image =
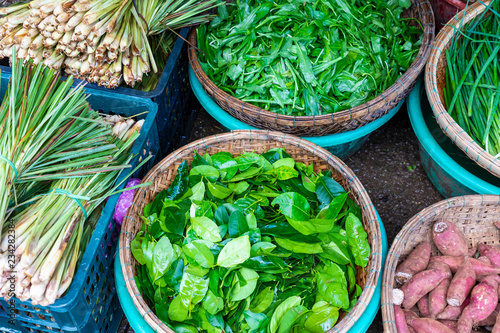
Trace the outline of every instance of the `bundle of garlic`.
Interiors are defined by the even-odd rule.
[[[206,21],[211,18],[206,11],[219,5],[215,0],[140,0],[139,5],[133,0],[34,0],[28,3],[18,4],[0,9],[0,15],[6,15],[0,19],[0,56],[12,58],[12,49],[17,48],[17,59],[33,59],[35,64],[41,62],[53,69],[64,69],[66,74],[110,88],[118,87],[123,82],[132,87],[143,80],[143,75],[152,71],[156,74],[159,70],[148,37],[160,34],[175,34],[174,29]],[[165,50],[173,44],[173,38],[161,38]],[[158,13],[164,15],[159,18]]]

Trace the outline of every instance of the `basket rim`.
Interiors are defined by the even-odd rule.
[[[201,67],[197,56],[196,39],[197,33],[195,28],[191,29],[188,39],[189,39],[188,55],[190,65],[197,78],[204,88],[207,83],[217,88],[217,92],[221,94],[226,101],[234,102],[241,106],[241,111],[235,111],[235,113],[246,113],[251,117],[272,123],[280,123],[285,124],[290,127],[302,127],[317,126],[317,122],[324,124],[333,124],[341,122],[355,120],[372,113],[377,109],[373,107],[379,103],[384,102],[384,107],[389,106],[389,101],[393,100],[396,104],[405,98],[409,93],[411,89],[408,89],[418,78],[420,74],[424,69],[427,60],[431,53],[431,49],[434,39],[434,28],[435,24],[434,19],[433,10],[429,0],[414,0],[423,19],[428,18],[428,22],[422,22],[424,28],[422,36],[426,35],[430,36],[427,43],[422,43],[414,60],[406,72],[402,75],[389,87],[381,94],[362,104],[349,109],[327,114],[310,116],[295,116],[279,114],[256,106],[250,103],[244,102],[236,98],[222,90],[208,77]],[[243,111],[243,106],[248,107],[247,111]],[[391,94],[397,94],[396,98],[392,98]],[[375,119],[384,115],[385,113],[377,116]],[[433,15],[424,15],[429,13]],[[405,85],[404,82],[410,82]]]
[[[425,67],[425,87],[427,96],[430,102],[433,113],[441,129],[467,156],[473,160],[480,166],[499,178],[500,176],[500,158],[496,158],[485,150],[465,132],[455,120],[450,116],[438,91],[437,78],[437,66],[440,59],[446,55],[445,51],[449,46],[456,33],[457,29],[466,24],[484,12],[492,0],[484,0],[483,3],[479,0],[456,15],[442,28],[436,37],[427,65]]]
[[[482,206],[486,204],[493,204],[500,207],[500,195],[493,195],[473,194],[445,199],[423,209],[408,220],[396,236],[387,254],[383,272],[382,283],[382,289],[381,304],[384,332],[397,332],[395,321],[394,310],[392,299],[393,286],[396,267],[401,253],[400,249],[402,248],[411,234],[413,228],[426,220],[434,218],[443,212],[451,208],[469,206],[472,204],[476,206]],[[397,247],[401,247],[398,251]]]
[[[173,163],[184,158],[184,155],[188,155],[198,148],[207,148],[212,144],[227,142],[243,139],[270,140],[279,141],[302,149],[321,158],[342,176],[356,194],[360,202],[360,208],[373,233],[371,249],[371,265],[365,269],[369,271],[366,280],[366,284],[356,304],[350,312],[351,315],[345,317],[328,332],[347,332],[354,324],[356,319],[360,317],[374,295],[379,276],[382,272],[382,258],[383,254],[381,232],[379,225],[380,221],[370,197],[358,178],[344,162],[321,147],[296,136],[279,132],[262,130],[238,130],[222,134],[206,137],[190,143],[173,152],[166,157],[157,165],[151,169],[141,182],[152,181],[157,175],[162,173]],[[162,332],[171,332],[168,328],[155,314],[148,306],[142,297],[135,282],[131,262],[124,262],[125,254],[131,252],[131,235],[125,230],[126,226],[133,217],[127,215],[123,222],[119,238],[120,263],[127,290],[140,314],[150,326],[157,331],[161,327]],[[140,197],[138,190],[134,196],[134,202]],[[342,325],[340,330],[335,327]]]

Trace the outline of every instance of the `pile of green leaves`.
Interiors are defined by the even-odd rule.
[[[410,0],[237,0],[232,4],[219,7],[218,17],[209,24],[198,27],[197,45],[202,52],[198,52],[201,68],[218,87],[237,98],[273,112],[287,115],[306,116],[325,114],[348,109],[362,104],[377,96],[389,87],[408,69],[418,52],[422,29],[409,25],[421,26],[417,20],[402,18],[403,10],[411,6]]]
[[[276,148],[262,154],[246,153],[235,157],[225,152],[201,156],[196,154],[190,169],[185,160],[179,167],[177,176],[168,189],[159,193],[152,202],[144,208],[144,226],[132,243],[132,251],[139,264],[136,282],[143,296],[154,310],[157,316],[177,332],[198,332],[197,327],[206,332],[324,332],[334,326],[341,310],[350,311],[363,290],[356,282],[356,266],[367,267],[371,251],[361,220],[361,209],[331,176],[331,171],[315,173],[312,164],[308,166],[294,161],[284,149]]]
[[[461,31],[457,30],[449,48],[446,52],[447,63],[446,74],[446,85],[444,89],[444,96],[449,114],[471,138],[483,148],[496,158],[500,158],[500,42],[500,1],[492,1],[486,10],[468,25],[464,27],[459,24]]]

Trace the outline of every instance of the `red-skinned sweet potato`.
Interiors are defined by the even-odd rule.
[[[448,221],[441,220],[434,223],[432,230],[433,238],[435,244],[438,249],[443,255],[458,256],[465,256],[469,254],[469,251],[466,238],[456,225]]]
[[[425,295],[417,302],[417,306],[422,317],[430,317],[429,306],[428,298],[429,294],[426,294],[428,295]]]
[[[425,295],[433,289],[437,287],[441,281],[445,279],[450,277],[450,274],[438,269],[430,269],[418,273],[411,278],[401,289],[404,293],[403,307],[407,309],[411,308]]]
[[[452,279],[444,279],[436,288],[429,293],[428,299],[429,317],[436,320],[436,316],[444,310],[448,304],[447,303],[447,293],[451,280]]]
[[[498,292],[497,294],[498,284],[497,279],[493,276],[485,278],[477,285],[472,290],[470,298],[470,304],[466,307],[464,309],[458,321],[457,330],[458,333],[467,333],[471,332],[473,325],[477,325],[479,322],[488,318],[495,309],[498,304]]]
[[[408,333],[410,332],[406,321],[405,315],[403,311],[400,306],[394,305],[394,310],[396,327],[398,333]]]
[[[461,306],[452,306],[448,305],[442,312],[437,315],[437,319],[448,320],[457,320],[460,316],[463,310],[470,302],[470,297],[467,297]]]
[[[497,316],[500,311],[500,304],[498,304],[495,309],[486,319],[482,320],[477,323],[477,326],[491,326],[495,325],[496,320]]]
[[[417,333],[455,333],[455,331],[442,323],[436,320],[429,318],[416,318],[418,319],[413,319],[408,322],[409,325],[415,329]]]
[[[457,327],[457,321],[455,320],[437,320],[441,323],[448,327],[454,331],[456,331]]]
[[[405,309],[402,309],[405,315],[406,322],[408,323],[408,321],[414,319],[419,318],[419,317],[414,311]],[[416,333],[415,329],[413,327],[409,326],[408,327],[410,333]]]
[[[495,274],[500,274],[500,267],[496,267],[482,260],[477,259],[473,258],[469,258],[477,277],[482,277]],[[435,256],[430,259],[430,263],[437,261],[445,262],[450,268],[452,273],[456,273],[461,265],[463,261],[463,257],[443,256]]]
[[[484,256],[488,258],[493,266],[498,267],[500,267],[500,248],[496,246],[492,245],[483,244],[479,244],[478,246],[478,250],[481,256]]]
[[[447,301],[448,305],[455,306],[460,306],[468,295],[476,283],[476,277],[475,272],[472,266],[468,257],[464,256],[464,261],[463,259],[462,265],[453,278],[449,286],[447,294]]]
[[[414,249],[402,263],[397,266],[395,276],[396,281],[400,284],[404,284],[414,275],[426,269],[430,258],[431,246],[429,242],[423,241]]]

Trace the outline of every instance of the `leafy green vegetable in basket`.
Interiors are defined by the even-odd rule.
[[[410,18],[404,18],[403,11],[411,6],[410,0],[370,0],[366,1],[356,0],[276,0],[239,0],[219,8],[218,17],[209,24],[198,27],[197,45],[202,52],[198,52],[201,68],[218,87],[237,98],[273,112],[287,115],[306,116],[325,114],[348,109],[362,104],[379,95],[390,86],[408,69],[418,52],[422,30],[418,21]]]
[[[499,64],[500,54],[500,1],[492,1],[487,10],[464,28],[462,33],[456,32],[449,48],[446,52],[447,65],[446,72],[446,86],[444,90],[444,96],[449,114],[481,147],[497,158],[500,158],[500,68]]]
[[[141,292],[158,317],[177,332],[197,332],[199,327],[204,332],[324,332],[334,326],[338,319],[340,311],[349,311],[356,303],[363,289],[356,282],[356,269],[365,270],[371,253],[366,233],[362,225],[360,208],[331,176],[331,171],[315,173],[312,166],[297,162],[283,149],[275,148],[261,154],[247,153],[237,156],[224,152],[201,156],[196,154],[190,168],[185,160],[179,165],[177,176],[167,190],[161,192],[144,209],[144,225],[132,243],[132,253],[138,262],[136,282]]]

